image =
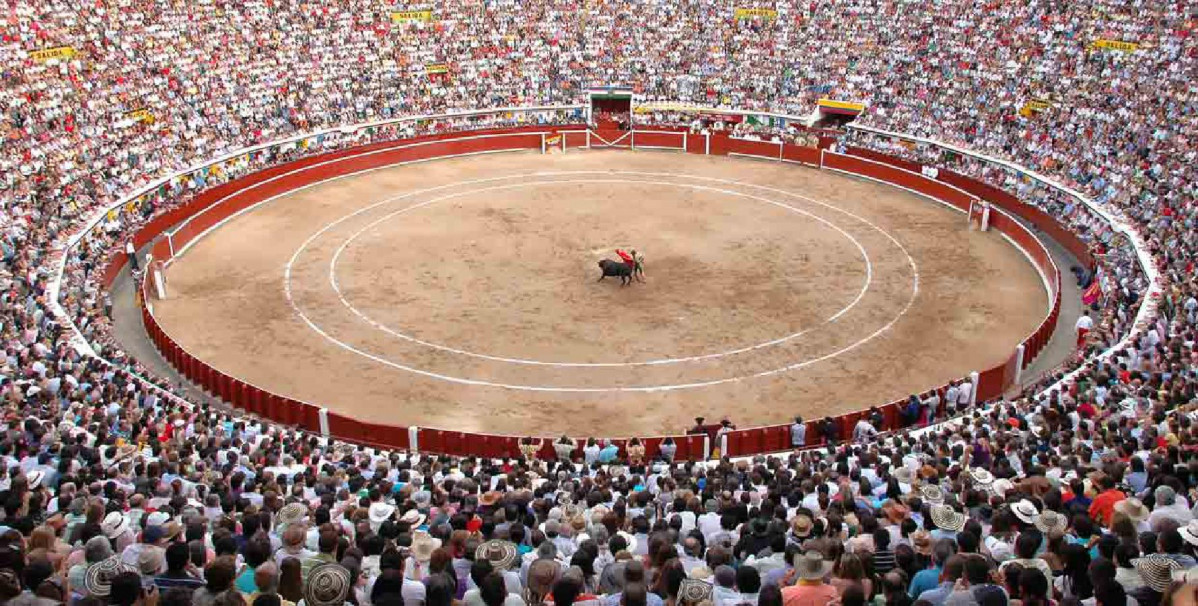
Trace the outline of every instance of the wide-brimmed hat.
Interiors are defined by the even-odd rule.
[[[127,572],[140,573],[137,567],[124,563],[117,554],[100,562],[95,563],[88,567],[85,573],[84,585],[89,594],[98,597],[105,597],[109,595],[111,590],[111,582],[113,578],[122,573]]]
[[[942,504],[944,501],[944,492],[938,485],[930,484],[924,484],[919,487],[919,493],[924,502],[935,505]]]
[[[891,474],[898,482],[910,485],[915,481],[914,472],[909,467],[901,466],[894,470],[893,470]]]
[[[833,567],[833,563],[825,560],[820,552],[816,551],[808,551],[794,556],[793,566],[800,579],[814,580],[826,577],[831,571]]]
[[[418,511],[413,509],[406,512],[400,517],[399,521],[407,524],[412,527],[418,527],[423,523],[426,517]]]
[[[1132,522],[1137,523],[1147,520],[1150,512],[1148,508],[1137,498],[1132,497],[1124,499],[1116,503],[1113,508],[1115,512],[1121,513],[1127,516]]]
[[[698,604],[703,602],[712,601],[714,592],[714,585],[708,582],[691,578],[682,579],[678,592],[678,601],[690,604]]]
[[[368,516],[371,524],[377,526],[390,519],[396,510],[395,506],[380,501],[371,504],[368,509]]]
[[[308,513],[307,506],[302,503],[295,502],[286,505],[279,510],[276,515],[276,521],[279,526],[285,526],[298,523],[304,520]]]
[[[496,570],[504,570],[509,569],[518,556],[518,550],[515,544],[509,541],[497,540],[490,540],[481,544],[477,549],[475,555],[476,560],[488,560]]]
[[[103,520],[101,524],[102,531],[107,538],[114,539],[128,531],[130,526],[128,520],[125,515],[119,512],[110,512]]]
[[[965,515],[946,505],[938,505],[931,506],[931,517],[934,524],[941,529],[954,532],[958,532],[962,530],[966,523],[967,519]]]
[[[989,491],[993,494],[1000,497],[1004,497],[1006,493],[1015,487],[1014,483],[1010,480],[1005,478],[997,479],[991,484]]]
[[[338,563],[326,562],[317,565],[311,569],[304,584],[303,597],[305,604],[309,606],[339,606],[343,604],[348,595],[350,588],[350,571]]]
[[[791,531],[796,537],[803,538],[810,536],[814,525],[812,518],[804,514],[798,514],[791,522]]]
[[[915,552],[919,554],[930,555],[932,548],[931,536],[929,532],[923,529],[919,529],[910,534],[910,539]]]
[[[1064,532],[1069,524],[1066,516],[1052,510],[1046,510],[1035,516],[1033,525],[1042,532],[1047,533],[1054,531]]]
[[[1192,545],[1198,546],[1198,520],[1192,520],[1186,525],[1177,530],[1184,540]]]
[[[1034,523],[1039,512],[1034,504],[1030,500],[1023,499],[1011,505],[1011,512],[1020,520],[1025,523],[1030,524]]]
[[[993,483],[995,479],[992,473],[982,468],[975,468],[970,468],[969,472],[970,476],[974,483],[976,485],[980,488],[987,488]]]
[[[413,536],[410,549],[413,557],[419,562],[428,562],[431,558],[432,553],[442,545],[440,539],[433,538],[429,533],[422,531],[417,531]]]
[[[488,491],[479,497],[479,504],[485,506],[492,506],[500,500],[503,495],[497,491]]]
[[[1160,593],[1167,591],[1172,581],[1174,572],[1183,570],[1183,566],[1165,554],[1150,554],[1132,561],[1134,567],[1139,573],[1149,587]]]

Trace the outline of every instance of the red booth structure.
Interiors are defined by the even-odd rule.
[[[861,176],[903,187],[966,212],[973,201],[988,200],[994,208],[990,226],[1008,236],[1031,260],[1045,280],[1051,306],[1044,320],[1002,364],[972,374],[977,402],[995,399],[1019,380],[1019,375],[1051,339],[1060,310],[1060,273],[1044,245],[1016,217],[1051,235],[1086,264],[1094,263],[1085,244],[1044,213],[985,183],[943,170],[936,179],[921,174],[921,165],[867,150],[852,149],[846,154],[777,142],[737,139],[724,134],[691,133],[682,128],[633,129],[628,131],[594,130],[580,124],[447,133],[379,143],[305,158],[277,165],[204,191],[188,202],[148,222],[133,238],[139,247],[157,239],[151,250],[156,260],[168,260],[219,221],[260,201],[311,183],[375,168],[407,162],[483,152],[609,147],[670,149],[693,154],[741,156],[809,166]],[[309,403],[287,398],[223,373],[186,352],[156,323],[148,282],[142,284],[142,318],[149,337],[167,361],[191,382],[234,406],[271,421],[346,440],[389,449],[414,449],[420,452],[493,457],[520,457],[519,437],[419,427],[405,427],[365,423]],[[743,456],[790,450],[789,424],[735,430],[725,435],[721,444],[714,444],[708,435],[670,435],[676,445],[676,459],[704,459],[718,446],[723,456]],[[886,430],[900,429],[899,401],[880,406]],[[867,411],[858,411],[837,418],[841,440],[850,438],[853,426]],[[127,259],[116,252],[105,272],[105,287],[109,286]],[[656,456],[666,436],[641,437],[649,457]],[[543,438],[538,456],[553,458],[552,438]],[[616,437],[613,441],[624,451],[628,439]],[[811,421],[808,436],[817,435]],[[587,438],[576,438],[580,450]]]

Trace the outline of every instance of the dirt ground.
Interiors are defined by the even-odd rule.
[[[662,152],[588,151],[546,156],[530,153],[498,154],[389,168],[320,185],[267,203],[212,231],[169,269],[169,298],[154,305],[160,323],[184,348],[218,368],[267,389],[368,421],[512,434],[654,435],[684,430],[694,416],[728,417],[743,427],[845,412],[887,402],[1001,362],[1047,313],[1042,280],[1024,256],[997,234],[971,232],[962,213],[894,188],[813,169],[756,160],[702,157]],[[615,258],[615,248],[635,248],[645,256],[645,281],[627,287],[610,277],[599,283],[598,259]]]

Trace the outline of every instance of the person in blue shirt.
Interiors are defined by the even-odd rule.
[[[918,572],[912,578],[907,594],[914,599],[918,599],[923,592],[937,588],[940,584],[940,578],[946,562],[957,553],[957,543],[950,539],[941,539],[934,544],[932,553],[933,557],[932,567]]]
[[[618,458],[619,452],[619,448],[609,440],[605,440],[604,445],[600,452],[598,460],[601,464],[605,464],[613,462]]]

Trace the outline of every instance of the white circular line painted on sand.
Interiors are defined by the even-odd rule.
[[[528,181],[513,184],[494,186],[444,195],[391,212],[369,223],[355,232],[337,248],[329,263],[329,281],[341,304],[357,316],[378,330],[407,341],[441,351],[492,361],[516,364],[555,367],[625,367],[676,364],[716,359],[752,351],[784,343],[837,320],[858,304],[869,290],[873,276],[873,264],[864,246],[854,237],[838,226],[805,210],[758,196],[709,186],[661,181],[648,181],[621,179],[570,179],[566,180]],[[599,184],[603,183],[660,185],[680,187],[746,198],[780,207],[815,220],[845,237],[857,248],[865,264],[865,275],[861,288],[850,302],[827,319],[811,327],[785,336],[760,343],[710,354],[629,362],[602,362],[594,363],[550,361],[505,357],[474,352],[424,340],[393,329],[375,320],[359,310],[344,296],[337,279],[337,265],[343,252],[362,235],[394,217],[444,201],[486,192],[559,184]]]
[[[285,296],[294,313],[311,329],[328,341],[347,351],[387,366],[417,375],[462,385],[490,387],[521,391],[579,393],[644,392],[662,392],[707,387],[771,376],[797,370],[842,355],[859,347],[886,332],[910,310],[919,292],[919,275],[917,265],[907,249],[893,236],[873,223],[855,214],[825,202],[781,189],[725,179],[673,173],[625,171],[620,174],[662,177],[676,177],[755,188],[814,203],[851,217],[871,227],[886,237],[903,252],[912,270],[912,292],[906,303],[896,316],[872,333],[846,346],[822,355],[772,369],[749,374],[697,382],[662,385],[607,387],[563,387],[513,384],[472,379],[442,374],[402,364],[360,349],[333,336],[311,320],[299,307],[292,296],[291,279],[293,265],[308,246],[322,235],[345,221],[386,204],[428,193],[460,186],[495,182],[520,178],[588,174],[613,174],[605,171],[544,171],[457,182],[397,195],[369,205],[329,223],[311,235],[295,251],[284,268],[284,288]]]

